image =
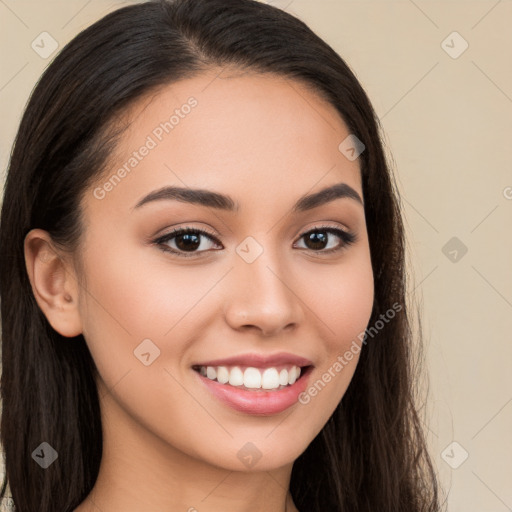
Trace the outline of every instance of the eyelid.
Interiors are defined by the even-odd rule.
[[[334,229],[342,231],[346,233],[350,233],[352,231],[347,226],[334,221],[318,221],[315,223],[314,221],[311,225],[300,231],[297,237],[298,238],[302,237],[305,234],[314,231],[324,229]],[[330,222],[335,222],[331,225]]]

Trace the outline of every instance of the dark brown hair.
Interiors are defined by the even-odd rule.
[[[49,65],[33,91],[21,121],[8,168],[0,223],[2,354],[1,394],[3,402],[0,437],[5,451],[6,474],[1,497],[8,482],[17,512],[73,511],[90,492],[98,474],[102,451],[102,434],[98,393],[95,383],[96,368],[82,334],[71,342],[53,329],[36,303],[26,271],[23,248],[25,235],[34,227],[48,231],[57,245],[76,252],[84,229],[79,202],[88,188],[100,176],[121,132],[111,128],[136,100],[156,89],[214,68],[225,67],[274,74],[304,83],[337,109],[348,128],[366,146],[360,159],[367,228],[375,283],[374,305],[369,325],[373,325],[397,303],[403,307],[362,349],[355,373],[344,397],[319,434],[294,463],[290,488],[295,503],[302,512],[430,512],[439,511],[437,478],[428,452],[416,401],[416,373],[421,355],[421,336],[414,337],[407,305],[404,232],[398,193],[384,153],[379,121],[361,85],[342,58],[299,19],[275,7],[252,0],[161,0],[126,6],[107,15],[72,39]],[[59,452],[58,460],[44,471],[31,458],[32,451],[45,440]]]

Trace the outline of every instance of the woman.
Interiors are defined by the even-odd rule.
[[[75,37],[48,67],[34,91],[22,119],[8,171],[0,225],[2,322],[2,441],[6,456],[6,476],[17,511],[276,511],[440,511],[436,479],[415,404],[411,330],[406,302],[403,229],[398,198],[384,155],[377,118],[363,89],[343,60],[302,22],[277,8],[250,0],[162,0],[124,7],[108,15]]]

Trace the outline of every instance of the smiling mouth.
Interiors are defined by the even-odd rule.
[[[262,368],[236,365],[234,366],[205,366],[193,365],[192,369],[206,378],[220,384],[243,390],[258,392],[264,392],[277,391],[288,388],[309,373],[313,367],[312,365],[305,366],[289,365],[291,364]]]

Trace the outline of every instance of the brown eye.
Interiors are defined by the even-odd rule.
[[[200,239],[201,235],[193,234],[189,233],[180,234],[175,236],[175,241],[176,245],[180,250],[189,251],[193,251],[197,249],[200,245]]]
[[[164,252],[169,252],[177,255],[186,257],[199,255],[211,249],[211,245],[220,244],[216,238],[211,234],[204,230],[196,228],[180,228],[160,237],[154,241]]]
[[[304,238],[305,248],[316,252],[327,253],[335,252],[343,249],[354,243],[357,239],[355,234],[336,228],[330,227],[319,227],[309,231],[301,236],[301,240]],[[337,243],[339,244],[329,246],[332,240],[337,238],[342,241]]]
[[[315,231],[303,236],[305,237],[305,243],[307,247],[311,249],[316,250],[324,249],[326,244],[328,243],[328,237],[325,232],[321,232]]]

